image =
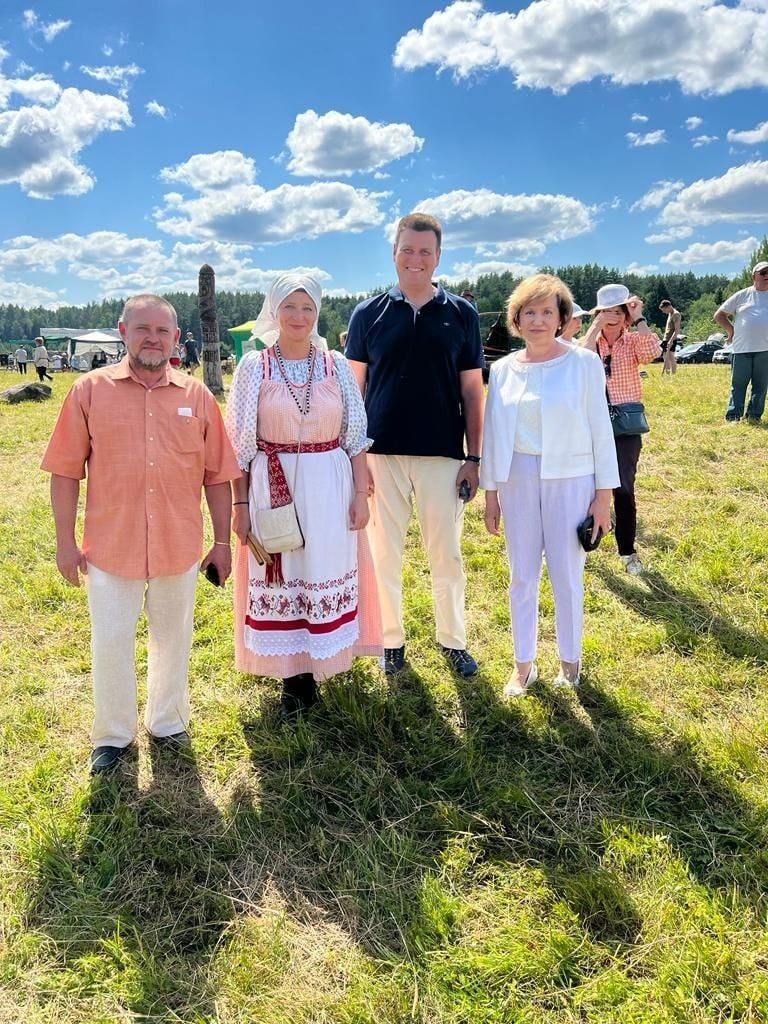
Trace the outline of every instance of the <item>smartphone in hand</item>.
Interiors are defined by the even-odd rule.
[[[219,572],[215,564],[209,563],[205,570],[205,578],[214,586],[221,587]]]
[[[462,480],[458,490],[458,496],[463,502],[467,502],[469,500],[471,492],[471,487],[468,479]]]

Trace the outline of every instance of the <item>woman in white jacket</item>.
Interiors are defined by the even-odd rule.
[[[486,407],[480,484],[486,491],[485,524],[490,533],[498,535],[502,516],[506,523],[505,535],[510,567],[510,602],[515,668],[503,692],[508,697],[521,696],[539,675],[535,660],[538,626],[538,601],[543,554],[546,560],[554,595],[560,669],[554,681],[556,685],[578,686],[583,630],[583,576],[586,554],[577,537],[577,527],[589,513],[594,517],[593,535],[610,532],[610,497],[619,480],[614,440],[607,406],[603,366],[595,353],[560,342],[559,335],[570,320],[574,301],[568,288],[558,277],[540,273],[520,283],[507,302],[507,325],[511,334],[523,337],[526,347],[499,360],[492,366]]]

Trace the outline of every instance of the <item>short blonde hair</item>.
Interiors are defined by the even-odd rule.
[[[515,289],[508,300],[506,309],[507,327],[510,333],[520,337],[520,312],[527,305],[552,297],[556,299],[560,318],[560,328],[557,333],[559,335],[572,318],[573,308],[573,296],[567,285],[559,278],[550,274],[540,273],[525,279]]]

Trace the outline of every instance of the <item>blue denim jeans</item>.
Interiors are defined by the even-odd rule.
[[[725,416],[726,420],[739,420],[744,414],[744,410],[747,388],[751,382],[751,395],[746,411],[746,418],[759,420],[763,415],[768,387],[768,350],[759,352],[734,354],[732,358],[732,384],[729,404]]]

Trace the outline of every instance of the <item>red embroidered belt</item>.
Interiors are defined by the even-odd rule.
[[[279,453],[293,453],[310,454],[327,452],[340,447],[339,438],[330,441],[322,442],[282,443],[274,443],[258,439],[258,449],[266,453],[267,459],[267,468],[270,492],[270,505],[273,509],[290,503],[293,499],[280,461],[278,457]]]

